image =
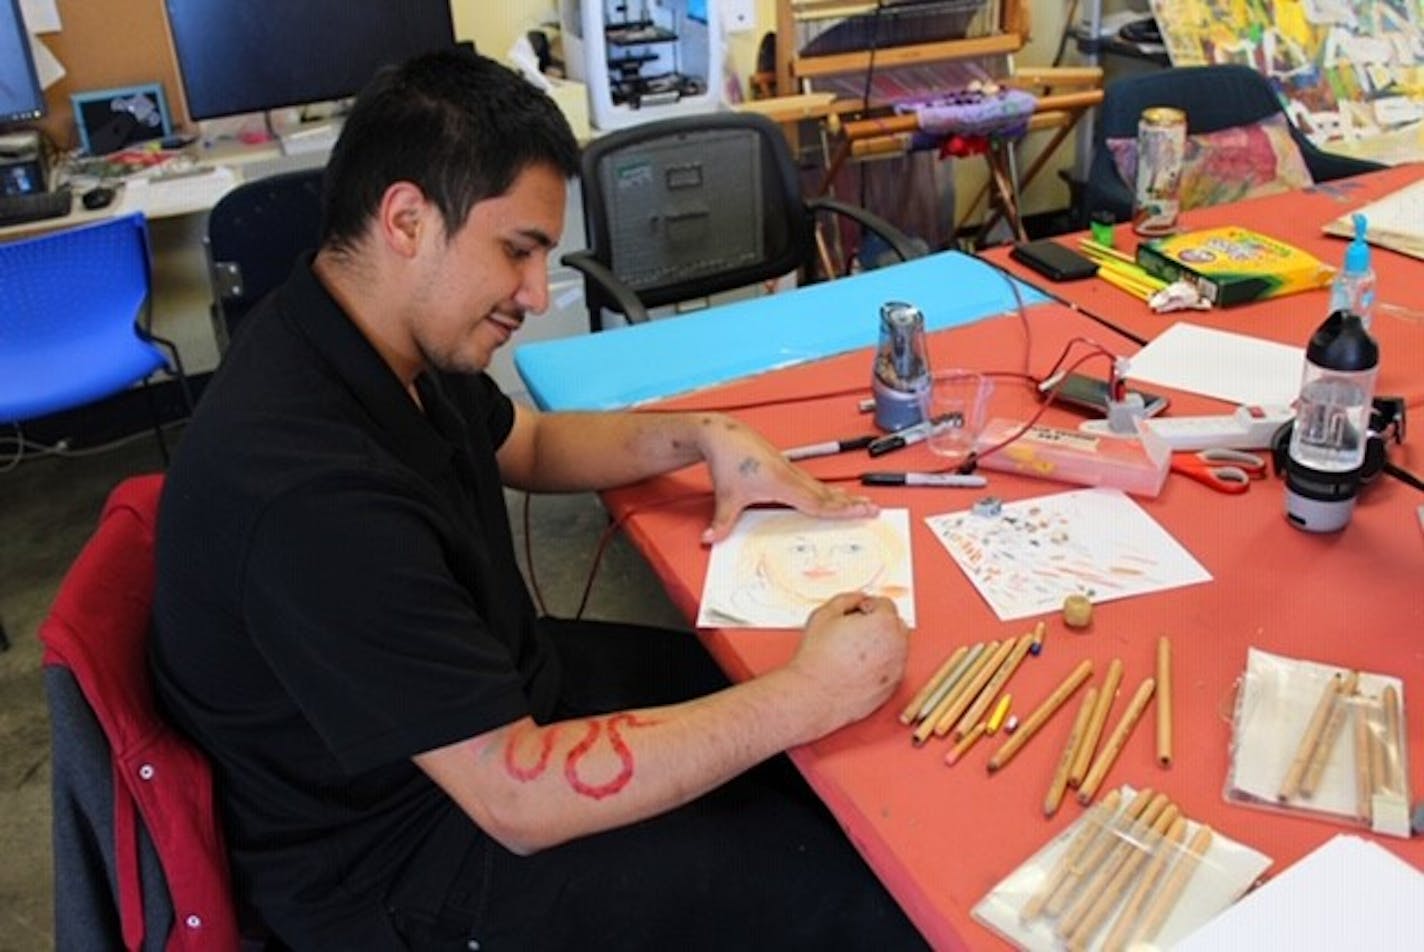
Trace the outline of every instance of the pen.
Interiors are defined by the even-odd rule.
[[[860,480],[863,485],[898,486],[955,487],[974,488],[987,486],[987,477],[975,474],[900,472],[869,472],[862,474]]]
[[[869,443],[868,448],[869,455],[873,457],[922,441],[928,437],[938,420],[925,420],[875,439]]]
[[[790,461],[794,461],[818,457],[867,448],[877,437],[871,436],[862,436],[845,440],[834,440],[794,447],[783,451],[784,458]]]

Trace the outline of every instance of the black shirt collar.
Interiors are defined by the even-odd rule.
[[[307,340],[372,419],[394,453],[428,477],[434,478],[448,467],[453,448],[410,397],[403,384],[312,271],[313,255],[309,253],[298,263],[290,280],[280,290],[277,305],[282,318]],[[429,405],[432,398],[443,399],[425,373],[415,381],[422,400]]]

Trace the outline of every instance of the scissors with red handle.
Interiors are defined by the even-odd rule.
[[[1196,452],[1181,452],[1173,454],[1171,470],[1202,483],[1219,492],[1230,494],[1246,493],[1252,480],[1263,478],[1267,472],[1266,461],[1258,455],[1232,449],[1210,448]]]

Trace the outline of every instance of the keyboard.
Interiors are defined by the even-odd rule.
[[[0,195],[0,226],[8,226],[68,215],[72,206],[71,189],[67,186],[63,186],[52,191],[11,195]]]

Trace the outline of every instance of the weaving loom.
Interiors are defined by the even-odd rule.
[[[934,149],[945,155],[984,155],[991,175],[955,228],[973,216],[986,196],[996,205],[980,231],[981,237],[1003,216],[1020,239],[1024,237],[1018,198],[1019,188],[1031,181],[1069,134],[1080,116],[1102,100],[1100,68],[1013,69],[1012,56],[1028,38],[1026,0],[882,0],[878,3],[849,0],[778,0],[778,37],[792,37],[792,42],[778,42],[776,86],[779,96],[795,98],[798,118],[816,115],[825,119],[828,130],[838,141],[820,188],[825,192],[847,159]],[[1029,131],[1051,128],[1057,131],[1021,178],[1016,174],[1013,145]]]

